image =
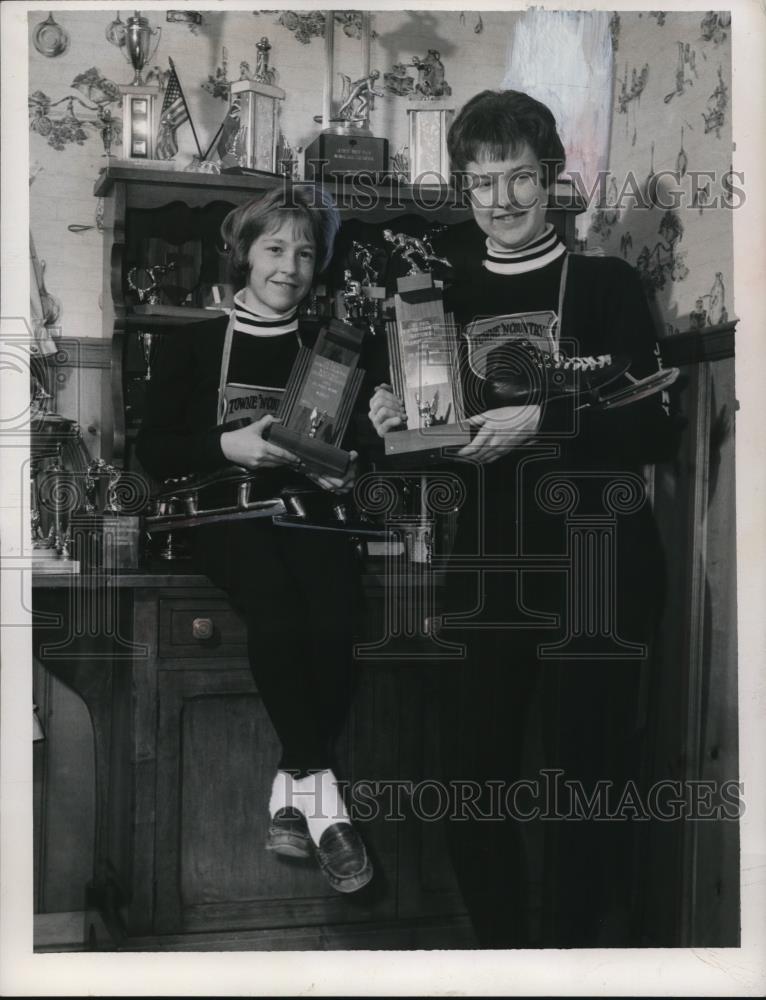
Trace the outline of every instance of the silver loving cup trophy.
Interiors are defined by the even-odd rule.
[[[149,382],[151,379],[151,366],[153,358],[153,349],[155,345],[155,335],[149,331],[144,330],[139,332],[138,336],[146,366],[146,372],[144,376],[144,381]]]
[[[119,487],[122,476],[121,470],[99,458],[91,461],[86,471],[85,484],[85,513],[90,514],[114,514],[122,512],[123,506],[120,497]]]
[[[142,17],[137,10],[133,17],[128,18],[124,34],[125,43],[119,47],[128,62],[134,67],[135,74],[130,86],[143,86],[141,72],[144,67],[155,55],[161,37],[161,28],[152,29],[146,17]]]

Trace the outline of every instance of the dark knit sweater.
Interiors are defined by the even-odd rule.
[[[571,404],[547,404],[537,440],[489,464],[450,463],[464,481],[466,498],[459,519],[456,553],[563,554],[567,547],[567,515],[547,508],[541,491],[553,476],[575,484],[579,498],[576,513],[609,517],[604,504],[604,489],[639,476],[643,465],[672,457],[675,437],[663,397],[658,395],[614,411],[573,413]],[[569,355],[623,354],[632,358],[631,375],[641,378],[658,370],[654,325],[636,272],[621,259],[570,255],[559,342]],[[495,274],[485,268],[484,235],[472,221],[454,228],[439,248],[455,265],[456,278],[445,292],[445,307],[453,311],[461,331],[460,362],[467,399],[474,399],[473,411],[481,411],[482,383],[470,365],[467,335],[476,320],[515,317],[508,322],[517,325],[521,314],[557,312],[563,256],[538,269],[519,274]],[[647,501],[635,513],[618,516],[618,573],[621,588],[637,595],[649,587],[661,592],[662,555],[650,505]],[[538,583],[542,604],[549,584],[550,574],[541,574]],[[499,600],[507,584],[498,580]]]
[[[217,425],[217,402],[227,317],[199,323],[187,328],[166,333],[161,337],[149,389],[145,412],[136,446],[137,455],[147,471],[158,480],[172,476],[209,473],[225,466],[227,461],[221,449],[220,438],[226,427]],[[279,389],[285,386],[299,347],[295,331],[276,336],[264,337],[235,334],[232,346],[228,382]],[[303,323],[299,332],[302,342],[310,347],[316,335],[315,325]],[[281,470],[264,470],[262,475],[275,483],[287,474]]]

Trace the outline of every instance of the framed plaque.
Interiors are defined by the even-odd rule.
[[[279,421],[268,428],[268,439],[299,456],[313,472],[339,477],[345,475],[350,463],[350,454],[340,447],[365,373],[357,366],[365,333],[349,323],[334,319],[320,333],[312,350],[301,348],[289,378],[278,414]]]
[[[457,362],[457,330],[452,316],[444,313],[441,291],[430,273],[417,273],[398,278],[395,300],[396,319],[387,323],[387,333],[392,384],[395,394],[404,401],[407,418],[407,429],[390,431],[385,437],[386,455],[401,455],[413,452],[435,452],[446,446],[459,446],[470,442],[470,428],[464,417],[464,403]]]

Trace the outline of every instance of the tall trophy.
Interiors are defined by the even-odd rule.
[[[230,116],[238,120],[238,126],[220,159],[223,168],[236,166],[268,173],[278,173],[279,118],[279,106],[286,96],[286,92],[274,83],[276,72],[269,64],[269,55],[271,48],[268,38],[264,36],[256,45],[256,66],[252,77],[248,75],[230,85]]]
[[[148,20],[136,11],[133,17],[128,18],[124,33],[125,42],[120,49],[134,69],[134,77],[131,84],[119,86],[123,101],[123,157],[127,159],[146,160],[154,158],[158,123],[157,116],[157,102],[160,91],[158,84],[147,84],[142,81],[141,73],[145,65],[154,57],[161,35],[161,28],[153,29]]]
[[[325,35],[325,73],[322,116],[314,119],[324,124],[322,131],[305,150],[305,169],[307,179],[312,180],[324,177],[339,179],[360,174],[376,175],[387,170],[388,154],[388,140],[373,136],[369,123],[370,113],[374,108],[375,97],[384,97],[384,91],[379,87],[380,71],[370,71],[370,12],[362,11],[362,74],[356,81],[341,73],[344,87],[337,110],[333,113],[334,49],[334,12],[329,10],[326,14]]]
[[[418,73],[418,80],[410,96],[407,112],[409,121],[409,181],[413,185],[416,181],[445,184],[449,182],[449,160],[447,152],[447,135],[454,116],[454,104],[447,100],[452,92],[445,78],[445,70],[438,50],[431,49],[423,59],[415,57],[412,64]]]
[[[448,267],[449,262],[435,254],[428,238],[411,236],[385,229],[382,237],[392,245],[391,258],[399,257],[409,269],[405,276],[398,278],[395,299],[395,318],[387,323],[387,337],[393,390],[405,405],[407,424],[405,429],[392,431],[385,436],[386,455],[402,456],[416,452],[421,459],[428,452],[435,454],[445,447],[459,446],[470,442],[470,429],[465,417],[465,410],[457,360],[457,332],[453,317],[444,313],[441,287],[436,283],[431,269],[436,266]]]

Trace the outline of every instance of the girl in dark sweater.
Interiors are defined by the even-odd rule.
[[[551,803],[538,773],[532,783],[524,767],[531,751],[524,735],[536,713],[547,768],[587,797],[602,783],[611,783],[616,800],[641,775],[641,696],[650,666],[649,649],[663,598],[663,554],[641,474],[643,464],[670,457],[673,439],[671,423],[659,393],[615,411],[577,410],[578,386],[614,383],[628,365],[631,379],[648,377],[659,370],[652,320],[636,273],[622,260],[571,255],[546,220],[547,189],[564,167],[564,151],[550,109],[523,93],[485,91],[468,102],[453,122],[448,141],[451,166],[469,180],[473,220],[453,228],[437,248],[453,265],[454,279],[444,298],[460,326],[459,365],[474,436],[453,458],[452,469],[462,477],[466,492],[447,578],[448,601],[445,636],[465,639],[467,661],[442,665],[434,682],[441,711],[444,776],[449,780],[471,779],[476,813],[453,815],[446,828],[454,865],[482,947],[635,945],[641,942],[639,877],[635,877],[638,824],[573,815],[571,803]],[[542,926],[533,937],[522,826],[536,811],[554,822],[546,825]],[[370,420],[380,436],[395,432],[407,421],[403,403],[383,384],[370,399]],[[575,562],[576,529],[590,525],[588,558]],[[508,794],[500,816],[492,802],[497,787]],[[574,389],[554,399],[543,390],[557,385]],[[518,801],[512,794],[517,781],[525,785]]]
[[[268,518],[197,527],[191,534],[201,570],[226,592],[247,623],[249,658],[256,685],[283,747],[269,802],[270,824],[266,848],[287,857],[308,857],[313,843],[317,859],[334,890],[354,892],[369,882],[373,872],[364,846],[351,822],[332,768],[334,745],[352,697],[352,625],[359,584],[353,551],[345,538],[322,532],[297,532],[274,526]],[[298,308],[330,258],[339,217],[318,189],[297,187],[286,192],[279,189],[232,211],[223,222],[222,235],[229,249],[232,277],[238,289],[229,318],[212,320],[163,339],[151,381],[146,413],[137,442],[137,453],[145,468],[157,478],[238,468],[258,471],[257,485],[264,496],[273,496],[290,483],[306,485],[301,460],[266,438],[300,346],[310,346],[312,331],[298,318]],[[355,463],[343,479],[307,474],[323,490],[343,493],[354,485]]]

